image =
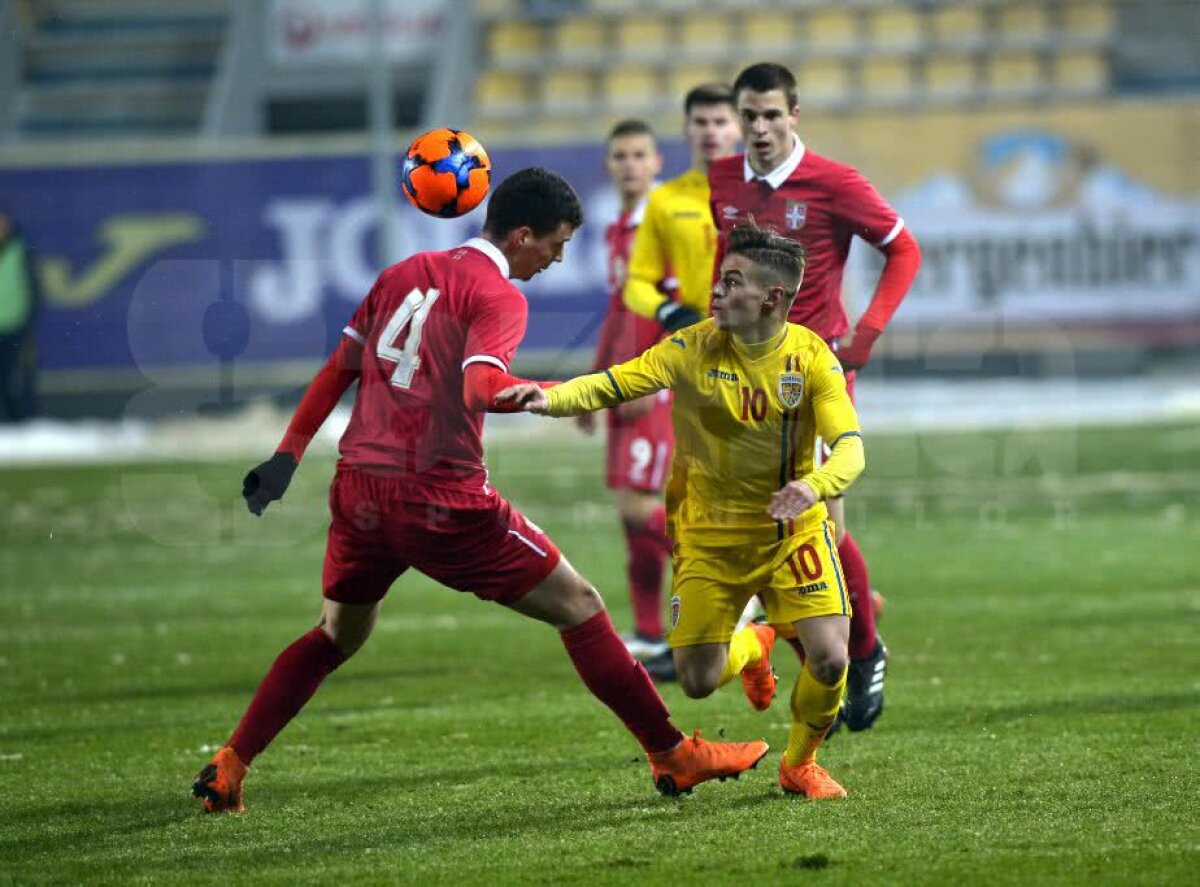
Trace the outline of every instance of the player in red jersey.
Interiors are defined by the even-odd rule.
[[[643,667],[633,660],[614,629],[597,591],[564,560],[552,541],[489,486],[482,448],[483,415],[499,390],[521,380],[507,372],[526,327],[527,304],[509,278],[527,280],[562,258],[564,246],[583,219],[578,198],[565,179],[536,167],[509,176],[492,194],[482,235],[453,250],[417,254],[385,270],[351,319],[336,350],[308,388],[276,454],[246,475],[242,494],[255,515],[283,495],[306,446],[347,388],[358,381],[351,421],[340,443],[341,456],[330,493],[331,519],[323,575],[324,608],[319,624],[279,654],[228,742],[199,774],[192,789],[208,811],[243,809],[242,783],[251,762],[300,710],[326,677],[366,642],[390,584],[411,567],[444,584],[553,625],[587,688],[619,717],[646,750],[657,789],[671,795],[709,779],[735,775],[756,764],[767,751],[766,743],[713,743],[681,735]]]
[[[774,63],[759,63],[742,70],[733,86],[746,152],[713,162],[710,169],[711,209],[720,234],[716,267],[720,267],[726,235],[738,224],[750,219],[804,244],[809,262],[788,319],[812,329],[832,346],[846,370],[847,387],[853,396],[854,371],[867,363],[873,345],[911,285],[920,264],[920,249],[896,212],[857,169],[814,153],[794,132],[799,116],[796,81],[789,69]],[[853,537],[846,532],[844,501],[837,499],[829,503],[830,515],[837,527],[839,554],[850,590],[853,612],[849,650],[851,658],[843,720],[851,730],[869,729],[882,710],[887,651],[877,634],[866,563]],[[850,329],[841,294],[844,267],[854,235],[860,237],[885,254],[885,265],[870,303],[859,320],[849,341],[842,341]]]
[[[652,676],[662,680],[674,680],[674,663],[664,638],[662,585],[671,543],[667,536],[662,493],[671,462],[673,437],[669,391],[606,410],[606,485],[613,491],[627,546],[627,572],[634,618],[634,633],[624,639],[633,657],[643,660]],[[609,304],[591,370],[599,371],[631,359],[656,343],[663,333],[657,321],[629,311],[623,298],[631,247],[646,206],[647,197],[663,164],[652,127],[642,120],[624,120],[613,126],[606,143],[606,172],[620,194],[621,208],[619,217],[605,231],[608,263]],[[594,431],[594,414],[586,413],[576,420],[588,435]],[[660,290],[669,288],[670,280],[659,281]]]

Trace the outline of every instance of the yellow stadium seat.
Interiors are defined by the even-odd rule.
[[[938,8],[934,11],[931,20],[934,39],[939,45],[954,47],[974,47],[983,41],[985,31],[983,10],[979,7],[950,4]]]
[[[486,74],[477,81],[475,95],[475,115],[481,118],[491,119],[521,116],[529,111],[531,106],[531,91],[526,75],[516,72],[495,71]]]
[[[841,103],[848,98],[849,86],[849,76],[845,65],[841,62],[829,60],[812,62],[804,66],[799,73],[799,87],[801,108],[807,105],[833,105]]]
[[[730,23],[726,16],[715,13],[694,13],[681,17],[679,24],[679,36],[678,45],[679,51],[692,58],[709,56],[726,52],[730,45]]]
[[[661,99],[659,79],[656,72],[650,67],[624,64],[612,67],[604,72],[602,84],[602,91],[604,102],[609,112],[615,115],[621,114],[645,113],[654,109]]]
[[[731,82],[727,72],[722,66],[714,64],[684,64],[672,67],[667,73],[668,91],[677,108],[682,112],[682,102],[690,90],[702,84],[711,83]]]
[[[552,34],[552,44],[555,54],[561,59],[598,58],[607,51],[607,24],[602,18],[569,17],[561,19],[555,24]]]
[[[861,82],[864,97],[873,102],[878,103],[886,101],[904,101],[912,98],[914,81],[912,67],[906,58],[875,57],[864,61],[860,70]]]
[[[616,43],[619,53],[625,58],[638,58],[661,57],[670,51],[668,44],[668,32],[666,20],[660,17],[646,16],[630,16],[616,22]]]
[[[850,49],[858,43],[858,29],[857,18],[853,12],[831,8],[811,11],[807,19],[807,43],[812,47],[823,50]]]
[[[743,18],[744,44],[748,47],[752,46],[759,53],[776,48],[794,48],[797,41],[796,18],[793,13],[778,11],[765,11]]]
[[[1110,67],[1107,59],[1101,52],[1085,50],[1063,52],[1057,55],[1053,63],[1055,87],[1061,91],[1069,93],[1094,95],[1104,93],[1109,87]]]
[[[1092,40],[1101,40],[1109,38],[1114,34],[1116,29],[1115,12],[1111,3],[1100,0],[1085,0],[1085,2],[1073,2],[1066,5],[1063,10],[1063,30],[1068,37]]]
[[[540,76],[542,107],[545,111],[553,113],[568,113],[585,111],[594,106],[595,100],[594,79],[589,71],[574,69],[557,69]]]
[[[492,62],[499,65],[527,63],[529,59],[539,57],[543,49],[543,32],[536,24],[520,21],[496,21],[488,27],[487,42],[489,56]]]
[[[914,48],[922,42],[922,26],[920,13],[911,8],[898,6],[896,7],[882,7],[872,11],[868,20],[872,46],[905,49]]]
[[[928,97],[935,100],[945,100],[962,99],[974,96],[977,90],[976,79],[976,66],[973,58],[969,56],[944,54],[932,57],[927,61],[925,69],[925,90]]]
[[[1042,3],[1024,3],[1004,4],[999,7],[998,12],[1000,37],[1008,43],[1017,44],[1041,41],[1049,36],[1050,31],[1046,8]]]
[[[998,97],[1020,97],[1032,95],[1038,91],[1041,80],[1040,66],[1037,58],[1033,53],[1023,52],[997,54],[989,59],[987,67],[987,86],[990,93]]]

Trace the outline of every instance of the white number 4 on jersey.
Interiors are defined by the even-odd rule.
[[[396,365],[390,381],[393,386],[401,388],[410,388],[414,375],[421,363],[418,353],[424,325],[429,313],[440,294],[439,290],[432,288],[426,291],[413,288],[393,315],[380,336],[376,350],[377,355],[384,360],[394,361]],[[411,322],[411,326],[402,348],[396,348],[395,343]]]

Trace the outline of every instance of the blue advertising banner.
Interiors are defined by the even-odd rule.
[[[370,159],[363,154],[304,158],[170,162],[0,170],[0,205],[15,217],[38,256],[44,299],[39,331],[42,368],[52,370],[181,368],[210,365],[222,358],[240,365],[316,359],[327,352],[380,270],[376,215],[369,191]],[[587,222],[566,249],[566,259],[523,287],[532,311],[525,349],[542,352],[577,348],[593,343],[606,302],[603,228],[616,214],[616,196],[604,178],[602,145],[492,151],[496,182],[518,168],[540,164],[560,172],[574,184],[586,204]],[[483,207],[457,220],[427,218],[401,199],[393,255],[404,256],[422,250],[451,248],[479,231]],[[681,171],[687,161],[681,144],[667,146],[668,172]]]

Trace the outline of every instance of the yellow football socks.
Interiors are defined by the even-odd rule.
[[[791,699],[791,708],[793,716],[788,745],[784,757],[786,765],[791,767],[816,756],[816,752],[837,714],[846,685],[846,671],[843,672],[838,682],[832,686],[821,684],[812,674],[806,663],[795,685]]]
[[[727,660],[717,686],[723,686],[735,677],[737,677],[745,667],[758,663],[762,656],[762,645],[757,635],[751,627],[747,625],[733,635],[730,641]]]

